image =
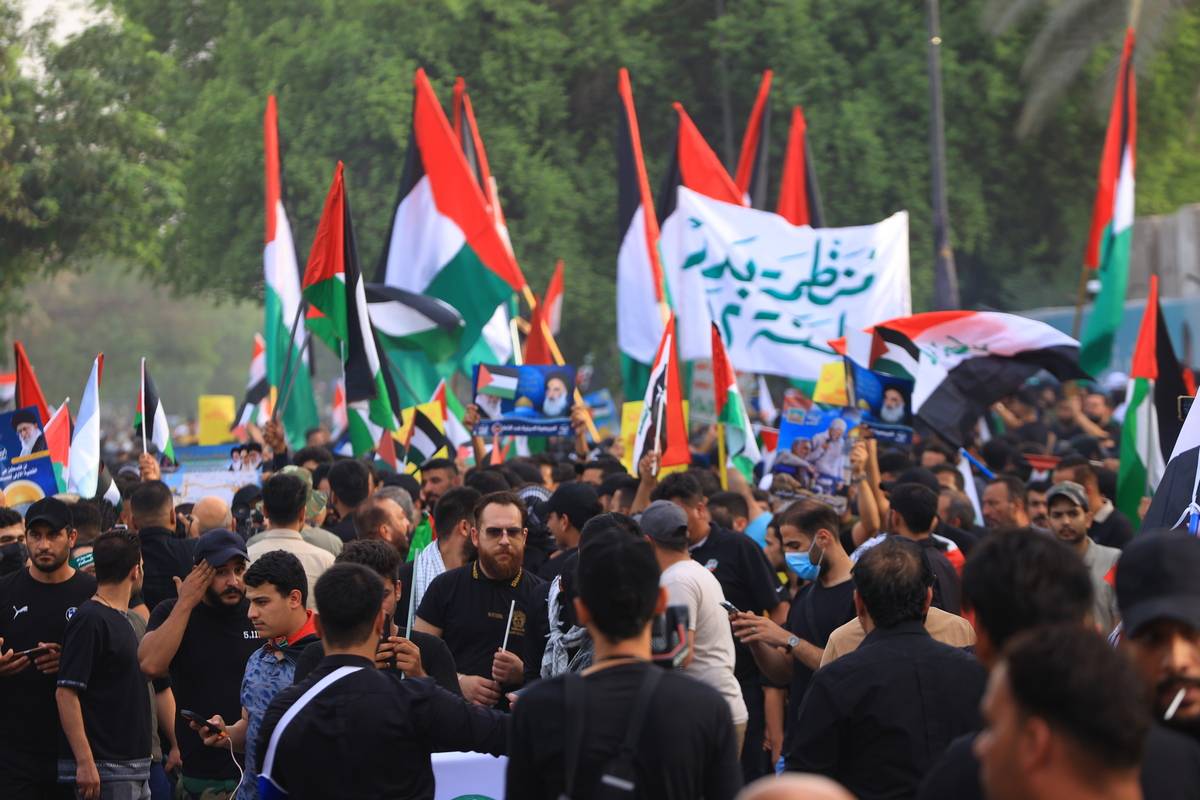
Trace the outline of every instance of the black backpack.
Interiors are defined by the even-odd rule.
[[[639,797],[636,774],[635,753],[650,703],[662,674],[662,669],[654,667],[647,670],[636,695],[625,737],[617,754],[605,764],[601,771],[599,782],[591,795],[596,800],[630,800]],[[573,800],[579,760],[583,745],[586,703],[584,678],[576,673],[566,673],[564,681],[566,725],[566,746],[564,754],[565,790],[558,800]]]

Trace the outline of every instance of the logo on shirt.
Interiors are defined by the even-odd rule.
[[[65,616],[65,620],[70,621],[75,614],[77,609],[76,607],[70,607],[66,609]]]
[[[705,568],[711,572],[715,572],[717,568],[718,564],[718,560],[715,558],[711,558],[704,564]]]
[[[524,611],[518,609],[514,611],[512,619],[511,635],[521,636],[525,636],[526,620],[526,615]]]
[[[243,630],[243,638],[246,640],[256,639],[261,638],[256,630]]]
[[[26,613],[29,609],[28,605],[19,608],[13,605],[13,615],[12,619],[14,620],[22,613]]]

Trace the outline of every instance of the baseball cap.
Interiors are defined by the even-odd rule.
[[[1085,511],[1089,510],[1089,506],[1086,492],[1080,484],[1072,481],[1062,481],[1051,488],[1046,495],[1047,506],[1059,497],[1064,497]]]
[[[44,497],[30,505],[26,511],[25,520],[25,525],[27,529],[32,527],[35,523],[43,522],[50,526],[51,530],[57,531],[71,526],[71,516],[70,507],[63,501],[53,497]]]
[[[933,472],[927,468],[915,467],[904,471],[893,481],[887,481],[881,482],[880,487],[884,492],[889,492],[896,486],[906,483],[914,483],[923,485],[937,493],[941,491],[941,486]]]
[[[1200,539],[1180,531],[1159,531],[1140,535],[1126,546],[1117,565],[1115,584],[1117,599],[1126,634],[1134,637],[1146,625],[1158,619],[1170,619],[1200,630],[1200,582],[1195,579],[1200,573]]]
[[[548,512],[554,512],[568,517],[573,527],[581,529],[588,520],[602,512],[596,490],[589,484],[578,482],[566,482],[557,487],[546,502]]]
[[[198,538],[194,556],[197,564],[203,559],[215,568],[219,568],[237,556],[248,560],[248,555],[245,543],[241,536],[229,530],[219,528],[207,532]]]
[[[306,518],[314,518],[325,509],[327,500],[324,493],[314,490],[311,471],[304,467],[296,465],[288,465],[278,472],[281,474],[296,477],[305,484],[307,493],[305,514]]]
[[[642,531],[655,541],[671,544],[676,544],[687,539],[687,517],[684,511],[672,501],[666,500],[655,500],[642,512],[639,522]]]

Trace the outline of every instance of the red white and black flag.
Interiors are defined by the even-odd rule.
[[[765,211],[767,206],[770,105],[770,90],[773,73],[769,70],[764,70],[758,91],[744,135],[734,180],[747,205]]]

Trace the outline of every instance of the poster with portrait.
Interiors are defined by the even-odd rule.
[[[4,504],[23,512],[24,508],[35,501],[58,492],[58,487],[36,407],[31,406],[0,415],[0,491],[4,498]]]
[[[878,440],[901,447],[909,447],[913,438],[912,390],[915,383],[911,380],[870,370],[858,364],[849,358],[845,358],[846,384],[848,404],[864,412],[864,422]]]
[[[824,409],[814,408],[808,411],[792,410],[785,416],[780,429],[778,447],[773,471],[792,475],[802,488],[823,494],[834,494],[844,488],[850,477],[850,453],[853,443],[858,437],[857,429],[863,420],[863,412],[854,408]]]
[[[479,364],[474,369],[473,398],[480,411],[480,420],[475,426],[473,433],[480,436],[507,435],[542,437],[571,435],[570,414],[575,386],[576,367],[539,365],[508,366]]]

